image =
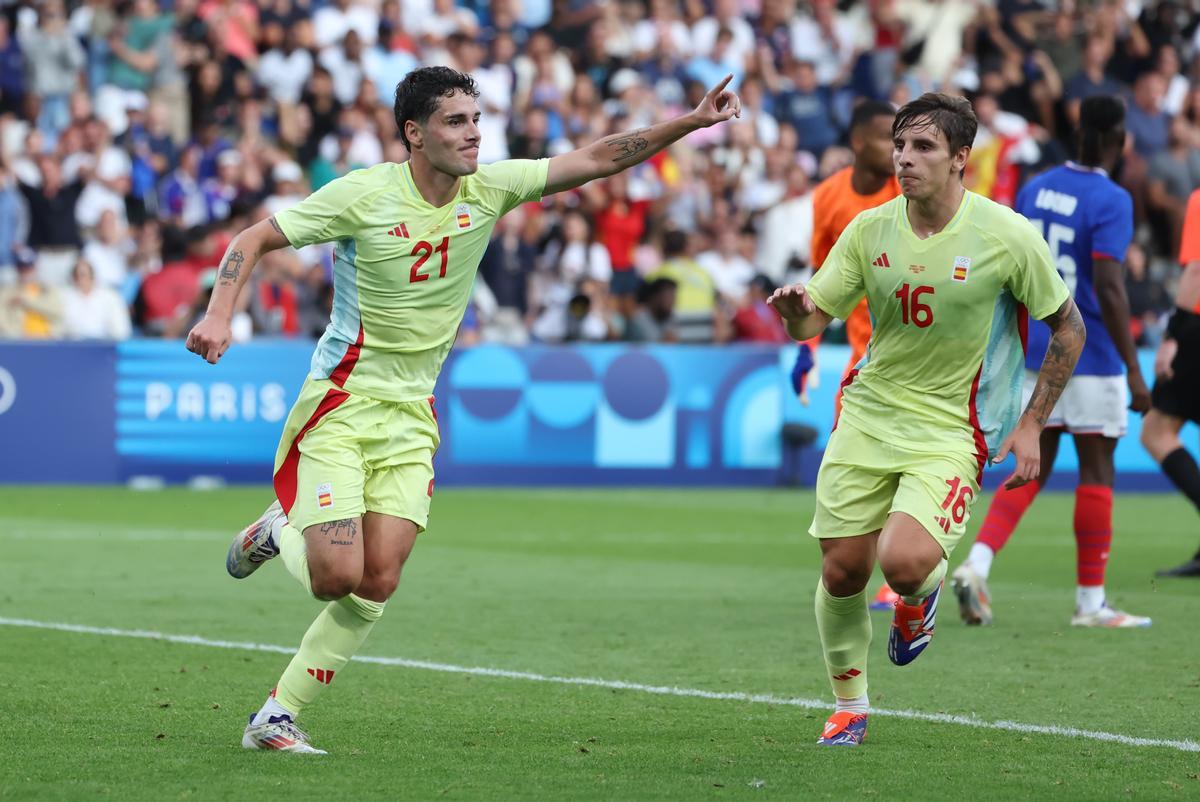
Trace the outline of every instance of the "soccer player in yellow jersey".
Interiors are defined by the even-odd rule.
[[[351,173],[324,186],[302,202],[241,232],[228,247],[206,317],[188,334],[187,348],[215,365],[231,343],[230,321],[235,301],[258,259],[269,250],[335,241],[335,295],[331,320],[315,351],[307,379],[285,425],[275,462],[275,502],[234,540],[227,557],[228,573],[242,579],[277,554],[309,594],[328,603],[304,635],[299,649],[260,711],[252,716],[241,741],[246,748],[322,754],[295,724],[298,714],[340,673],[382,614],[427,517],[434,486],[432,458],[440,440],[430,394],[467,305],[479,263],[497,219],[516,206],[621,171],[643,161],[689,133],[740,115],[740,100],[727,88],[730,76],[709,91],[696,110],[666,122],[606,138],[587,147],[549,159],[477,164],[480,141],[478,91],[472,78],[443,66],[414,70],[396,87],[394,111],[399,134],[412,156],[405,164],[385,163]]]
[[[987,459],[999,462],[1013,451],[1017,468],[1004,485],[1015,487],[1038,477],[1039,435],[1074,368],[1084,342],[1084,324],[1040,234],[1028,221],[1011,210],[964,189],[961,178],[978,125],[965,99],[928,93],[901,108],[893,122],[894,164],[903,195],[855,217],[809,284],[782,288],[770,299],[797,341],[815,336],[835,317],[844,318],[866,296],[874,326],[866,354],[844,388],[842,412],[824,454],[817,481],[817,504],[810,533],[819,538],[824,561],[816,595],[816,621],[837,706],[818,742],[829,745],[859,745],[868,728],[867,657],[872,631],[865,588],[877,559],[888,583],[899,594],[887,649],[893,664],[906,665],[922,652],[933,636],[938,598],[950,553],[963,534]],[[1053,333],[1031,398],[1023,413],[1020,409],[1026,315],[1046,321]]]

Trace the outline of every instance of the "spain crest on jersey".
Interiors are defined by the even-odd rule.
[[[971,265],[971,258],[962,256],[956,256],[954,263],[952,277],[954,281],[966,283],[967,282],[969,269]]]
[[[469,205],[465,203],[456,204],[455,211],[458,227],[463,230],[471,227],[471,210]]]

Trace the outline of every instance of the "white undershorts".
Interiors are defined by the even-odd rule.
[[[1117,439],[1126,433],[1128,399],[1126,378],[1122,375],[1110,376],[1077,376],[1070,379],[1046,424],[1046,428],[1062,428],[1073,434],[1097,434]],[[1024,377],[1022,404],[1022,410],[1027,406],[1036,383],[1037,372],[1027,370]]]

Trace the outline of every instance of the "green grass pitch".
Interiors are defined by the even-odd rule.
[[[397,593],[362,654],[562,678],[595,678],[591,685],[383,663],[352,663],[302,719],[325,758],[245,752],[240,731],[289,658],[249,644],[294,648],[318,608],[277,563],[238,583],[224,573],[223,558],[232,534],[267,505],[267,488],[137,493],[123,489],[7,487],[0,499],[0,799],[565,800],[840,799],[1195,799],[1200,797],[1200,738],[1200,581],[1153,579],[1153,569],[1181,561],[1196,546],[1197,519],[1178,496],[1117,495],[1109,594],[1114,605],[1155,618],[1149,631],[1082,631],[1068,626],[1075,596],[1070,494],[1041,496],[993,570],[996,626],[984,630],[963,627],[948,594],[932,647],[912,666],[897,669],[886,660],[887,614],[875,614],[870,697],[879,711],[917,711],[925,718],[874,714],[866,744],[855,751],[813,745],[828,710],[803,705],[830,697],[811,612],[819,550],[806,533],[813,504],[811,492],[720,490],[445,490],[438,493],[429,532],[421,536]],[[112,629],[102,633],[14,625],[17,620]],[[191,643],[128,635],[135,629],[204,639]],[[639,685],[710,692],[708,696],[652,693]],[[1109,742],[1068,732],[1066,727],[1122,737]],[[987,506],[983,498],[975,509],[973,533]],[[982,726],[952,723],[948,716],[970,717]],[[1025,725],[1065,728],[1050,735]],[[1136,745],[1132,737],[1176,744]]]

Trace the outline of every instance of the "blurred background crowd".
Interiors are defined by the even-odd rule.
[[[1127,98],[1129,147],[1116,177],[1133,194],[1138,228],[1126,275],[1136,337],[1152,346],[1168,308],[1185,201],[1200,181],[1200,16],[1191,3],[1147,0],[865,0],[367,0],[0,0],[0,338],[181,337],[203,313],[223,251],[236,232],[355,168],[407,159],[391,114],[394,87],[412,67],[442,63],[472,74],[481,90],[481,161],[549,156],[682,113],[728,72],[745,109],[740,120],[697,133],[629,172],[516,209],[498,224],[460,334],[460,342],[667,341],[787,341],[778,320],[763,302],[775,286],[809,270],[813,186],[851,161],[845,130],[855,103],[864,96],[900,104],[930,89],[971,97],[981,124],[965,180],[971,189],[1011,206],[1024,179],[1074,155],[1073,126],[1081,99],[1100,92]],[[312,337],[324,330],[332,299],[331,252],[315,247],[264,256],[235,318],[235,337]]]

